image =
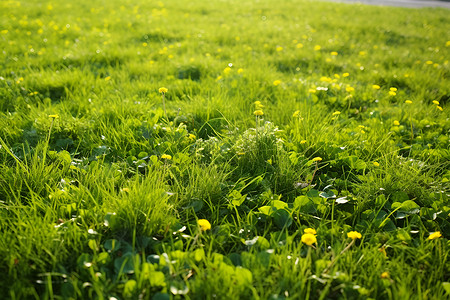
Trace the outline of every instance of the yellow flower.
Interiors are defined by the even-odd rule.
[[[211,229],[211,225],[209,221],[205,219],[199,219],[198,222],[197,222],[200,227],[201,231],[211,230],[209,229]]]
[[[391,86],[390,91],[396,92],[397,90],[397,88],[393,87],[392,88]]]
[[[412,104],[412,101],[410,100],[406,100],[405,103],[408,104]]]
[[[399,126],[400,125],[399,121],[396,120],[392,123],[396,126]]]
[[[389,93],[388,91],[389,95],[394,96],[396,96],[396,92],[394,91],[389,91]]]
[[[223,71],[224,74],[227,75],[233,70],[229,67],[226,67]]]
[[[439,101],[435,100],[433,100],[432,103],[436,105],[439,105],[440,104]]]
[[[338,54],[338,52],[334,51],[330,53],[332,56],[337,56]]]
[[[105,81],[109,81],[111,78],[111,76],[107,76],[105,79]]]
[[[347,233],[347,237],[352,239],[353,240],[357,239],[361,239],[362,237],[361,233],[360,233],[356,231],[351,231]]]
[[[321,46],[319,45],[315,45],[314,48],[315,51],[319,51],[321,48]]]
[[[310,246],[317,242],[317,239],[315,235],[311,233],[304,233],[301,238],[301,242],[302,242],[307,245]]]
[[[126,188],[122,188],[121,191],[124,192],[128,192],[131,190],[129,188],[125,187]]]
[[[344,77],[348,77],[350,75],[347,71],[346,73],[343,73],[342,76]]]
[[[375,167],[379,167],[380,165],[378,162],[374,161],[373,164]]]
[[[443,111],[443,108],[441,106],[437,106],[435,107],[441,111]]]
[[[352,88],[354,87],[348,86],[346,88],[347,93],[348,91],[349,93],[354,91],[356,89]]]
[[[427,65],[432,65],[433,63],[433,61],[429,60],[425,62]]]
[[[240,67],[237,71],[238,74],[242,74],[244,71],[245,70],[241,68]]]
[[[380,276],[382,279],[388,279],[390,276],[391,275],[387,272],[382,272]]]
[[[276,49],[277,52],[283,51],[283,47],[281,46],[277,46]]]
[[[436,239],[442,237],[442,234],[438,231],[436,232],[435,232],[431,234],[430,235],[428,238],[430,240]]]
[[[296,48],[303,48],[303,44],[302,43],[298,43],[296,46]]]
[[[256,108],[259,109],[264,107],[260,101],[255,101],[254,103]]]
[[[299,116],[300,112],[299,110],[298,110],[294,112],[292,116],[293,117],[295,118]]]
[[[273,85],[277,86],[281,84],[281,81],[279,80],[275,80],[273,83]]]
[[[381,87],[378,85],[374,84],[373,86],[372,84],[372,88],[376,90],[379,90]]]
[[[50,118],[56,119],[59,118],[59,115],[55,114],[51,114],[53,115],[48,115],[49,119]]]
[[[322,161],[322,158],[320,157],[315,157],[311,160],[314,162],[318,162]]]
[[[305,140],[302,140],[301,139],[300,144],[304,144],[308,141]]]
[[[311,228],[306,228],[305,230],[304,228],[304,233],[307,234],[311,234],[316,235],[317,233],[315,229]]]
[[[172,156],[167,154],[163,154],[162,156],[161,154],[161,159],[165,159],[170,160],[172,159]]]
[[[316,89],[312,88],[309,88],[308,92],[313,94],[316,93]]]
[[[256,112],[255,110],[253,114],[257,116],[261,116],[264,115],[263,111],[261,110],[256,110]]]
[[[336,111],[332,114],[333,116],[340,115],[341,112],[339,111]]]
[[[164,87],[160,87],[162,88],[159,88],[158,92],[159,90],[159,93],[164,94],[168,92],[168,89]]]

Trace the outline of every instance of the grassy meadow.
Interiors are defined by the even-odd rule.
[[[211,1],[78,0],[74,1],[2,0],[0,6],[0,293],[7,299],[446,299],[450,298],[450,150],[449,146],[450,52],[450,15],[447,9],[412,9],[341,4],[307,0]]]

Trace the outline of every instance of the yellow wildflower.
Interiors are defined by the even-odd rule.
[[[349,93],[354,91],[356,89],[352,88],[354,87],[348,86],[346,88],[347,93],[348,91]]]
[[[439,101],[435,100],[433,100],[432,103],[436,105],[439,105],[440,104]]]
[[[361,233],[360,233],[356,231],[351,231],[347,233],[347,237],[352,239],[353,240],[357,239],[361,239],[362,237]]]
[[[261,110],[256,110],[256,112],[255,110],[253,114],[257,116],[261,116],[264,115],[263,111]]]
[[[340,115],[341,112],[340,111],[336,111],[331,115],[335,116]]]
[[[436,239],[442,237],[442,234],[438,231],[436,232],[435,232],[431,234],[430,235],[428,238],[430,240]]]
[[[334,51],[330,53],[332,56],[337,56],[338,54],[338,52]]]
[[[437,106],[435,107],[441,111],[443,111],[443,108],[441,106]]]
[[[393,87],[392,88],[391,86],[390,91],[396,92],[397,90],[397,88]]]
[[[406,100],[405,103],[408,104],[412,104],[412,101],[410,100]]]
[[[273,85],[277,86],[281,84],[281,80],[275,80],[273,83]]]
[[[167,154],[162,154],[161,157],[161,159],[165,159],[170,160],[172,159],[172,156]]]
[[[314,48],[315,51],[319,51],[321,48],[321,46],[319,45],[315,45]]]
[[[312,234],[316,235],[317,233],[315,229],[311,228],[306,228],[305,230],[304,228],[304,233],[307,234]]]
[[[59,115],[55,114],[51,114],[53,115],[48,115],[49,119],[50,118],[56,119],[59,118]]]
[[[376,161],[374,161],[373,164],[375,167],[379,167],[381,165]]]
[[[277,46],[276,49],[277,52],[279,52],[283,51],[283,47],[281,46]]]
[[[168,89],[164,87],[160,87],[162,88],[159,88],[158,92],[159,90],[159,93],[164,94],[168,92]]]
[[[342,76],[344,77],[348,77],[350,75],[347,71],[346,73],[343,73]]]
[[[209,229],[211,229],[211,225],[209,221],[205,219],[199,219],[197,222],[200,227],[201,231],[211,230]]]
[[[264,107],[260,101],[255,101],[254,103],[256,108],[259,109]]]
[[[400,125],[399,121],[396,120],[392,123],[396,126],[399,126]]]
[[[388,272],[382,272],[380,276],[382,279],[388,279],[390,276]]]
[[[315,157],[311,160],[314,162],[318,162],[322,161],[322,158],[320,157]]]
[[[302,242],[307,245],[310,246],[317,242],[317,239],[315,235],[310,233],[304,233],[301,238],[301,242]]]
[[[388,92],[390,96],[396,96],[396,92],[394,91],[390,91]]]
[[[308,141],[305,140],[302,140],[301,139],[300,144],[304,144]]]
[[[301,111],[297,110],[293,113],[292,117],[294,117],[295,118],[299,116],[300,112]]]
[[[372,84],[372,88],[376,90],[379,90],[381,87],[378,85],[374,84],[373,86]]]

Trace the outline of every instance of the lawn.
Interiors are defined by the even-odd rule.
[[[446,9],[407,9],[297,0],[157,1],[133,0],[24,1],[0,1],[0,293],[8,299],[444,299],[450,297],[450,163],[448,102],[450,98],[450,15]]]

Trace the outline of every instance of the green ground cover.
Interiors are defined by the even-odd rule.
[[[405,9],[295,0],[229,1],[96,1],[4,1],[0,2],[0,286],[2,297],[14,299],[307,299],[444,299],[450,296],[449,150],[450,46],[450,15],[446,9]]]

